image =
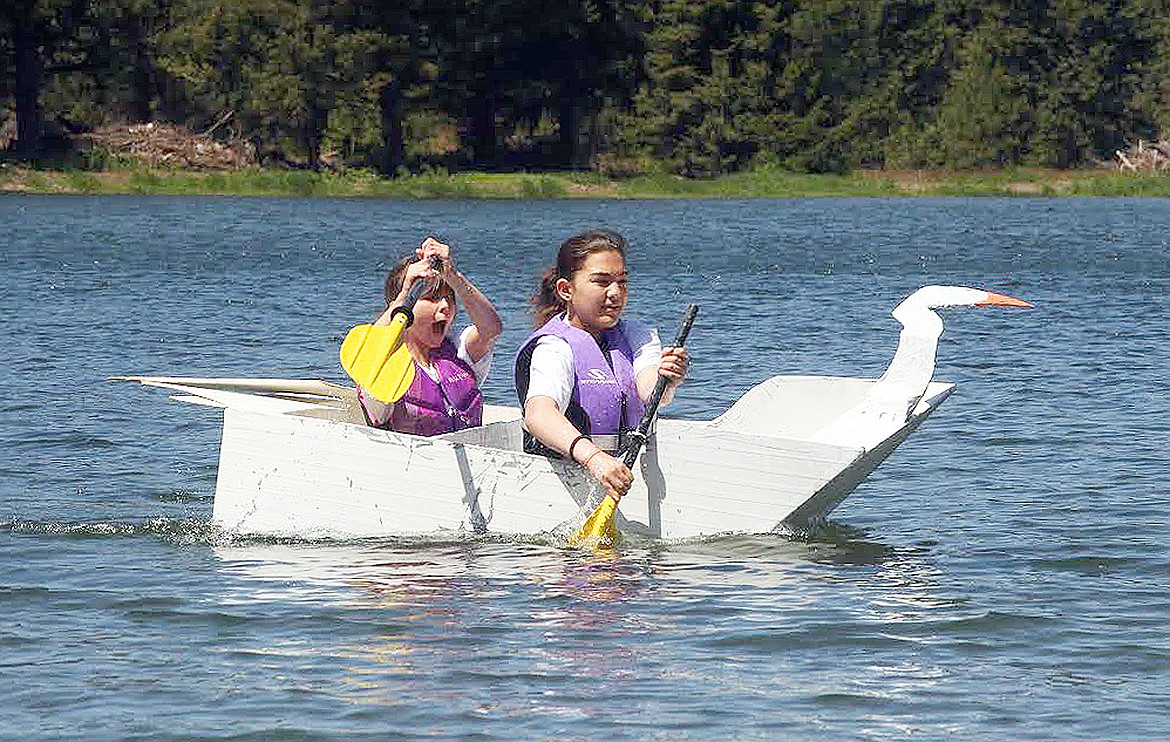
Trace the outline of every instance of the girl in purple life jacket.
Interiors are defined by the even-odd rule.
[[[411,285],[417,280],[428,281],[427,290],[417,301],[413,309],[414,323],[403,333],[403,343],[408,349],[416,365],[414,380],[406,394],[394,404],[382,403],[359,387],[358,396],[371,426],[407,433],[430,436],[479,425],[482,420],[483,399],[479,387],[490,371],[494,344],[502,329],[501,320],[491,302],[456,268],[448,245],[428,236],[413,255],[402,260],[388,275],[385,283],[386,309],[373,324],[384,325],[390,322],[392,309],[404,304]],[[465,306],[472,322],[454,342],[448,336],[460,302]],[[432,255],[441,261],[441,270],[430,267]]]
[[[650,397],[660,375],[670,380],[661,404],[668,404],[688,371],[689,357],[684,347],[662,348],[656,330],[642,323],[621,318],[628,296],[625,239],[611,230],[591,230],[567,239],[560,248],[556,265],[546,270],[532,301],[536,329],[521,346],[515,362],[516,389],[523,411],[526,452],[569,458],[583,465],[616,501],[628,490],[634,475],[615,454],[620,447],[622,434],[637,427],[646,400]]]

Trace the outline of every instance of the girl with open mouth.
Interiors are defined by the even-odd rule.
[[[430,436],[479,425],[482,421],[483,397],[480,388],[491,368],[494,344],[502,329],[501,320],[493,305],[480,290],[457,269],[449,246],[429,236],[414,253],[401,261],[389,272],[385,284],[386,309],[373,325],[389,325],[394,309],[405,305],[411,286],[417,281],[426,281],[426,288],[412,308],[413,321],[402,335],[402,343],[409,351],[415,365],[414,379],[405,394],[394,403],[381,402],[359,386],[358,395],[371,426],[407,433]],[[449,334],[461,303],[466,308],[471,322],[454,341]]]

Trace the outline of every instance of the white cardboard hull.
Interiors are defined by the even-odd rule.
[[[326,417],[260,411],[225,405],[224,426],[213,518],[224,530],[239,534],[345,538],[432,534],[443,532],[530,534],[553,532],[576,521],[596,490],[581,467],[521,453],[519,420],[514,419],[431,439],[394,433]],[[619,529],[666,540],[734,532],[766,532],[787,521],[795,525],[827,514],[867,476],[951,390],[951,385],[936,384],[935,394],[904,424],[872,451],[780,435],[728,430],[713,422],[659,420],[657,432],[640,457],[634,489],[621,500]],[[811,386],[836,399],[862,393],[870,381],[824,377],[787,377],[791,390],[778,396],[807,397]],[[782,423],[782,410],[755,410],[756,424],[736,416],[738,424],[758,429],[764,420]]]

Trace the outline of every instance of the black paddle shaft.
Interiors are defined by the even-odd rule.
[[[412,285],[408,292],[404,304],[393,309],[391,313],[391,319],[397,314],[403,314],[405,317],[405,322],[404,329],[410,327],[414,322],[413,308],[417,301],[421,296],[426,287],[426,281],[422,279],[417,279]],[[442,260],[436,256],[431,256],[430,261],[430,267],[435,270],[440,270],[442,267]]]
[[[652,393],[637,429],[628,435],[629,446],[624,456],[624,463],[627,468],[632,468],[639,454],[647,439],[662,397],[669,382],[668,378],[660,376]],[[699,309],[698,305],[691,303],[687,308],[673,346],[683,346],[690,331]]]

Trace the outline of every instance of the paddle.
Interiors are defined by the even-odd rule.
[[[586,543],[597,546],[609,546],[616,540],[616,528],[614,518],[617,502],[614,498],[607,495],[583,524],[568,540],[569,545],[576,546]],[[626,435],[628,442],[623,461],[626,467],[632,470],[637,458],[647,439],[662,397],[669,382],[667,378],[660,375],[637,428]],[[698,304],[690,304],[684,314],[683,320],[673,346],[683,346],[689,333],[698,311]]]
[[[415,371],[413,360],[408,348],[401,342],[403,334],[414,321],[413,308],[426,287],[426,281],[418,278],[410,288],[403,304],[392,309],[390,322],[385,325],[360,324],[349,331],[340,349],[341,364],[349,376],[366,391],[382,402],[393,403],[402,397],[413,383]],[[436,270],[441,269],[442,264],[439,258],[432,256],[430,260],[431,267]]]

